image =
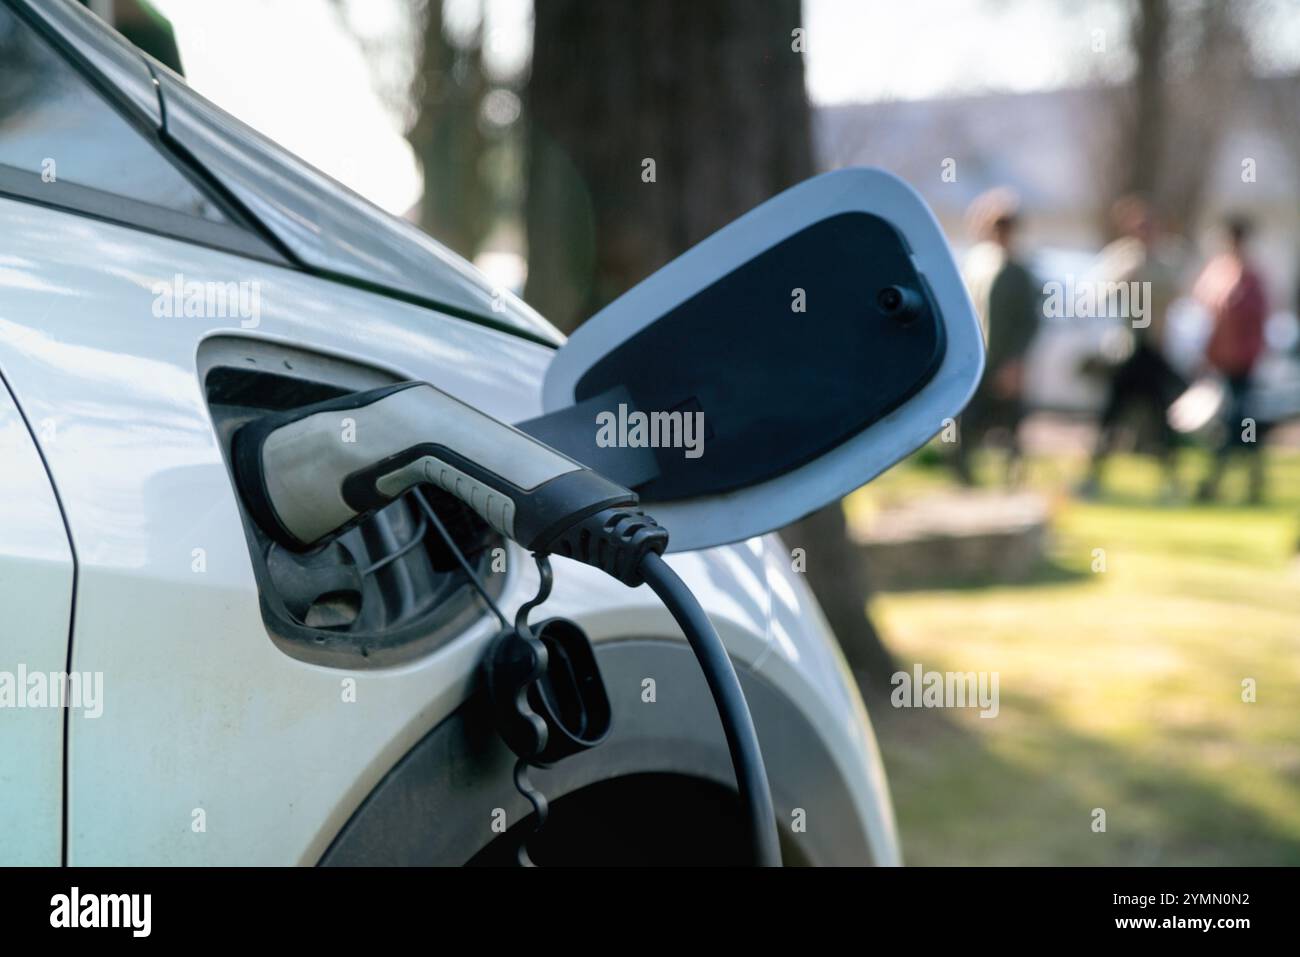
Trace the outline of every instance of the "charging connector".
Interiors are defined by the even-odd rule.
[[[637,495],[536,440],[424,383],[413,382],[340,398],[255,420],[235,434],[232,458],[236,479],[250,512],[268,534],[287,547],[302,550],[326,541],[419,484],[432,483],[469,505],[495,529],[539,555],[556,554],[590,565],[632,587],[647,583],[661,599],[683,631],[702,667],[724,728],[750,830],[756,864],[781,864],[771,795],[756,734],[739,681],[722,642],[695,598],[662,558],[669,532],[639,509]]]

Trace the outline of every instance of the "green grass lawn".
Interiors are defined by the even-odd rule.
[[[1269,450],[1269,504],[1261,508],[1154,504],[1159,477],[1153,463],[1134,458],[1118,458],[1110,467],[1107,496],[1089,504],[1066,494],[1083,469],[1082,459],[1040,459],[1030,462],[1029,485],[1050,496],[1054,533],[1051,560],[1031,582],[875,595],[870,608],[901,668],[999,672],[1001,714],[982,720],[975,710],[894,710],[883,700],[869,701],[891,783],[906,861],[911,864],[1300,864],[1300,452]],[[949,484],[946,471],[913,460],[856,494],[848,508],[867,508]],[[1244,477],[1234,474],[1224,489],[1229,503],[1244,497]],[[1205,461],[1189,454],[1185,463],[1189,488]],[[1242,702],[1242,681],[1256,680],[1257,702]],[[1106,832],[1092,831],[1093,808],[1106,811]],[[1106,571],[1091,570],[1097,548],[1105,550]]]

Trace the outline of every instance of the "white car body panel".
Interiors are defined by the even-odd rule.
[[[0,862],[17,865],[58,865],[62,849],[63,713],[59,708],[31,707],[24,675],[61,673],[65,670],[74,580],[73,559],[59,506],[29,429],[9,391],[0,381],[0,608],[4,609],[0,633],[0,679],[9,685],[0,691],[0,795]],[[0,266],[0,285],[4,284],[5,267]]]
[[[454,641],[405,666],[351,673],[302,662],[281,652],[268,636],[234,493],[196,372],[197,349],[206,336],[235,332],[361,361],[410,379],[422,379],[509,423],[540,414],[542,378],[554,352],[517,337],[299,272],[30,204],[0,198],[0,368],[30,420],[54,423],[41,448],[62,500],[78,561],[72,669],[104,672],[104,712],[97,720],[71,715],[68,767],[68,861],[73,864],[314,864],[362,800],[405,752],[464,701],[494,622],[486,616]],[[865,712],[833,639],[778,539],[771,536],[730,547],[673,556],[672,563],[706,608],[733,657],[763,675],[810,719],[843,772],[876,864],[900,862],[884,774]],[[627,636],[681,638],[670,617],[646,587],[631,590],[584,566],[557,559],[556,588],[545,612],[573,617],[597,641]],[[156,318],[153,289],[180,274],[188,281],[258,282],[261,308],[257,328],[241,329],[240,319]],[[526,555],[515,548],[501,605],[511,610],[534,593],[535,573]],[[344,702],[342,685],[356,680],[356,703]],[[0,556],[17,547],[0,526]]]

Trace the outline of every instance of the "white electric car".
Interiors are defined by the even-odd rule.
[[[506,616],[538,590],[534,561],[455,499],[430,488],[413,491],[323,546],[302,553],[275,544],[244,504],[232,477],[229,443],[238,427],[267,414],[408,380],[423,380],[496,418],[522,427],[631,486],[639,468],[643,502],[672,535],[669,560],[705,607],[739,671],[765,756],[786,863],[891,865],[901,862],[888,791],[872,730],[852,679],[805,583],[792,551],[769,531],[857,487],[930,436],[965,403],[983,362],[977,328],[933,219],[907,187],[874,170],[825,176],[760,207],[624,297],[569,339],[413,227],[389,217],[217,109],[73,2],[0,0],[0,798],[0,864],[141,865],[463,864],[502,861],[530,826],[507,751],[481,698],[480,659],[500,625],[430,517],[437,517]],[[552,811],[533,844],[539,862],[742,862],[746,855],[728,749],[704,680],[677,626],[647,587],[629,588],[589,567],[556,557],[554,593],[534,618],[565,616],[591,636],[613,714],[606,742],[531,775]],[[701,407],[709,426],[703,457],[657,448],[649,461],[594,445],[593,402],[613,396],[641,409],[673,408],[679,395]],[[766,327],[750,285],[779,280],[780,326]],[[814,369],[799,358],[805,340],[847,366]],[[808,312],[790,316],[791,287],[807,288]],[[842,326],[836,296],[856,302]]]

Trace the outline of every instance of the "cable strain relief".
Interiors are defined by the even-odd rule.
[[[546,550],[556,555],[566,557],[600,569],[625,584],[635,588],[643,582],[640,570],[641,559],[648,553],[663,554],[668,544],[668,531],[638,508],[627,506],[614,506],[595,513],[569,527],[548,544]]]

